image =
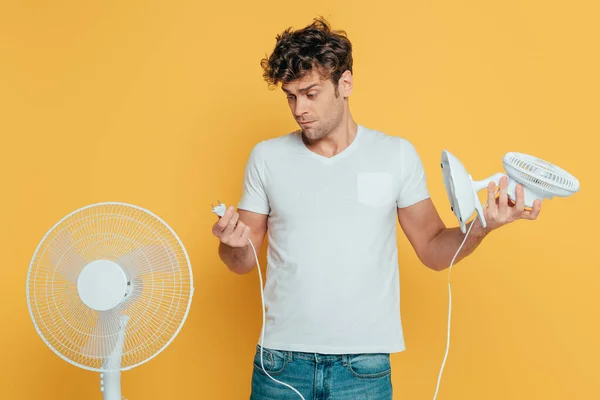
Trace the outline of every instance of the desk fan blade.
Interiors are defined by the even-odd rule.
[[[170,248],[158,243],[154,243],[143,246],[123,255],[116,261],[120,266],[126,270],[130,280],[134,280],[143,275],[156,273],[158,274],[175,271],[178,267],[177,258],[173,252],[169,253]]]

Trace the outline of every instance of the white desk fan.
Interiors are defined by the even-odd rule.
[[[522,184],[524,189],[524,200],[525,206],[531,208],[535,200],[551,199],[555,196],[567,197],[579,191],[579,181],[565,170],[539,158],[524,153],[510,152],[504,155],[503,163],[509,179],[507,189],[507,194],[512,201],[516,200],[515,189],[518,184]],[[507,174],[498,173],[482,180],[474,181],[461,162],[449,151],[443,150],[441,164],[444,182],[452,210],[459,221],[461,232],[466,233],[466,222],[476,210],[483,227],[487,227],[482,206],[477,196],[478,192],[486,187],[493,180],[499,186],[499,179]]]
[[[101,373],[101,389],[104,400],[121,400],[120,371],[129,370],[150,360],[164,350],[178,334],[188,315],[193,294],[193,276],[187,252],[175,232],[159,217],[139,207],[122,203],[108,202],[86,206],[67,215],[50,229],[39,244],[32,258],[27,277],[27,301],[31,317],[38,333],[47,345],[64,360],[81,368]]]
[[[450,283],[450,273],[455,260],[466,240],[475,219],[471,222],[469,230],[465,229],[467,223],[475,211],[483,227],[487,226],[482,206],[477,193],[487,187],[492,180],[498,187],[500,179],[504,176],[508,176],[507,195],[512,201],[516,203],[516,189],[517,183],[523,185],[525,207],[532,207],[535,200],[551,199],[556,196],[567,197],[579,191],[580,184],[578,180],[566,171],[542,159],[523,153],[509,152],[504,155],[503,162],[507,174],[497,173],[482,180],[474,181],[458,158],[448,151],[443,150],[441,160],[441,165],[444,183],[451,208],[459,222],[460,228],[465,235],[463,240],[451,261],[448,274],[448,287],[449,301],[448,324],[447,347],[438,378],[434,399],[436,399],[439,391],[442,374],[448,355],[448,351],[450,344],[450,331],[452,300],[452,295]]]

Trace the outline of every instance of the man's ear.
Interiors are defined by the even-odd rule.
[[[338,89],[340,94],[345,98],[349,97],[352,91],[353,87],[353,78],[352,74],[350,70],[346,70],[341,76],[338,82]]]

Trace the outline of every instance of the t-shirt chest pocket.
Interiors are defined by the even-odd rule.
[[[381,207],[391,204],[394,200],[394,195],[393,174],[386,172],[363,172],[357,174],[357,199],[359,203],[373,207]]]

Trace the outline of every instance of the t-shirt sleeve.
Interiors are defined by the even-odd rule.
[[[397,208],[404,208],[430,197],[427,186],[427,182],[422,162],[414,146],[408,140],[402,140],[400,154],[400,186],[398,191],[397,204]]]
[[[270,210],[269,202],[265,186],[264,161],[262,143],[258,143],[252,150],[248,159],[245,169],[244,174],[242,195],[237,208],[257,213],[264,214],[269,214]]]

